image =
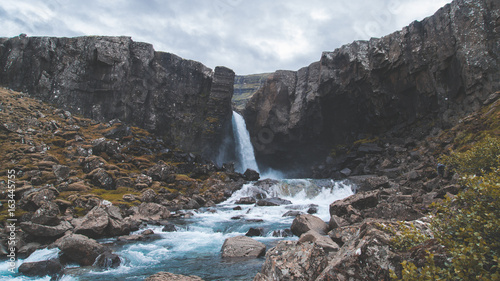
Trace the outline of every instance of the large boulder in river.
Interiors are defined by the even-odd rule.
[[[57,240],[54,244],[56,246],[62,251],[63,257],[69,261],[74,262],[82,266],[88,266],[93,265],[97,257],[106,252],[108,248],[100,244],[94,240],[87,237],[83,235],[77,234],[69,234]]]
[[[167,272],[159,272],[155,274],[146,278],[145,281],[202,281],[204,280],[197,276],[187,276],[175,274]]]
[[[73,227],[69,222],[65,221],[61,221],[61,223],[55,226],[43,225],[31,222],[21,222],[20,226],[23,231],[33,236],[38,237],[45,237],[54,239],[60,237],[64,235],[66,231],[71,230]]]
[[[227,238],[224,243],[221,250],[222,252],[222,257],[259,257],[265,255],[266,246],[262,243],[255,240],[249,237],[243,236],[237,236],[235,237]]]
[[[288,205],[292,204],[292,202],[288,200],[277,197],[274,197],[270,198],[265,198],[258,201],[257,200],[257,205],[260,206],[275,206]]]
[[[310,230],[314,230],[318,233],[325,236],[328,232],[328,226],[323,220],[318,217],[308,214],[303,214],[305,215],[300,215],[295,218],[291,226],[291,230],[293,234],[299,237]]]
[[[20,273],[26,276],[36,276],[40,277],[48,275],[52,276],[60,272],[63,268],[58,258],[54,258],[56,259],[51,259],[47,260],[32,262],[25,262],[20,265],[18,269],[19,273]]]
[[[262,271],[255,276],[254,281],[287,280],[294,280],[298,281],[309,280],[315,280],[327,265],[328,261],[327,257],[323,249],[316,244],[307,242],[303,243],[296,241],[280,241],[277,246],[269,250],[266,255],[266,260],[262,267]]]
[[[260,177],[259,173],[256,171],[251,169],[247,169],[244,173],[244,178],[248,181],[258,181]]]

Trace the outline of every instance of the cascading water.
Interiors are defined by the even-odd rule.
[[[223,203],[211,208],[204,208],[192,211],[193,215],[190,219],[171,219],[178,230],[174,232],[163,232],[161,226],[147,226],[156,233],[151,240],[129,243],[118,242],[116,238],[101,240],[99,242],[113,245],[112,250],[121,257],[123,263],[117,268],[102,270],[91,267],[67,266],[60,281],[79,280],[140,280],[160,271],[166,271],[179,274],[200,276],[205,280],[251,280],[261,268],[264,258],[237,260],[225,259],[221,258],[220,250],[226,238],[243,235],[251,228],[262,228],[264,235],[255,239],[266,244],[268,250],[283,239],[297,239],[297,237],[283,237],[288,231],[295,217],[283,215],[290,211],[305,213],[314,208],[317,216],[325,221],[329,220],[329,204],[353,194],[351,186],[344,183],[331,180],[293,179],[267,180],[247,183]],[[233,128],[236,150],[238,171],[243,172],[248,168],[259,171],[250,139],[243,116],[233,111]],[[238,200],[243,197],[251,197],[257,199],[276,197],[289,201],[287,205],[275,206],[238,205]],[[45,249],[36,251],[24,261],[38,261],[56,257],[60,252],[56,249]],[[0,262],[0,279],[13,276],[8,270],[9,266],[8,261]],[[50,277],[34,278],[17,275],[10,280],[50,280]],[[262,178],[270,177],[281,178],[277,172],[271,170],[264,174]],[[18,267],[23,261],[18,260]],[[133,233],[138,234],[145,229]]]
[[[159,271],[166,271],[178,274],[201,276],[204,280],[251,280],[261,268],[264,258],[237,260],[225,259],[221,258],[220,250],[226,238],[243,235],[251,228],[263,228],[265,236],[253,238],[265,244],[268,250],[284,238],[294,240],[298,237],[280,237],[292,224],[294,217],[283,217],[284,214],[292,210],[304,213],[314,205],[317,210],[316,215],[325,221],[329,220],[329,204],[352,194],[351,186],[344,183],[331,180],[290,179],[288,180],[268,180],[246,184],[223,203],[211,208],[204,208],[192,211],[194,215],[189,219],[174,219],[169,221],[177,227],[177,232],[163,232],[161,226],[148,225],[155,233],[153,240],[129,243],[118,242],[116,238],[101,240],[99,242],[111,244],[113,251],[121,257],[122,263],[118,268],[103,270],[90,267],[69,266],[65,270],[61,281],[78,280],[141,280]],[[243,197],[278,197],[291,201],[291,204],[276,206],[236,205],[237,200]],[[58,254],[57,250],[45,250],[37,250],[25,261],[38,261]],[[0,264],[0,279],[13,275],[8,270],[8,262],[3,260]],[[50,277],[34,278],[18,275],[9,280],[50,280]],[[19,260],[18,266],[24,261]],[[141,233],[143,229],[134,234]]]
[[[236,144],[237,168],[236,166],[238,172],[242,173],[246,171],[246,169],[252,169],[259,172],[258,166],[256,161],[253,147],[248,130],[247,130],[245,121],[243,117],[237,112],[233,111],[232,122],[234,137]]]

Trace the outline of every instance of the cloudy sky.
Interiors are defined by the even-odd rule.
[[[157,51],[171,52],[187,59],[197,60],[212,68],[219,65],[227,66],[239,74],[270,72],[280,69],[296,70],[319,59],[322,51],[332,51],[342,45],[356,40],[382,36],[400,29],[415,20],[420,20],[432,14],[451,0],[281,0],[124,0],[88,0],[84,1],[56,0],[0,0],[0,37],[10,37],[25,33],[29,36],[48,36],[69,37],[87,35],[122,35],[131,36],[133,40],[152,43]]]

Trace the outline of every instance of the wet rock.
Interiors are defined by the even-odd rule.
[[[62,271],[62,266],[59,259],[51,259],[49,260],[40,261],[34,262],[25,262],[20,265],[18,269],[19,273],[20,273],[26,276],[35,277],[42,277],[47,275],[52,276],[57,274]]]
[[[327,265],[328,261],[327,256],[322,248],[315,244],[307,242],[303,243],[296,241],[280,241],[276,247],[270,249],[266,254],[266,259],[262,267],[262,271],[256,276],[254,280],[294,280],[298,281],[307,280],[315,280]]]
[[[227,238],[224,243],[221,250],[223,258],[246,257],[257,257],[265,255],[266,246],[264,244],[253,239],[245,236],[237,236],[235,237]]]
[[[170,223],[166,225],[162,228],[162,232],[176,232],[177,230],[176,226],[174,224],[170,224]]]
[[[251,169],[247,169],[244,173],[244,178],[248,181],[258,181],[260,177],[259,173],[256,171]]]
[[[106,253],[101,254],[97,257],[95,262],[93,265],[103,269],[116,268],[120,266],[121,262],[121,260],[119,256],[115,254],[108,251],[104,252]]]
[[[300,215],[295,218],[291,226],[291,230],[293,234],[299,237],[310,230],[314,230],[322,235],[326,235],[328,231],[328,225],[324,221],[317,217],[309,214],[303,214],[305,215]]]
[[[318,207],[316,206],[312,206],[308,208],[307,213],[310,214],[316,214],[318,211]]]
[[[262,228],[255,228],[251,227],[247,232],[247,233],[244,235],[249,237],[260,236],[264,236],[264,229]]]
[[[275,237],[292,237],[293,235],[293,234],[290,229],[279,229],[281,230],[277,230],[273,231],[272,236]]]
[[[277,197],[274,197],[270,198],[265,198],[258,201],[257,202],[256,204],[259,206],[276,206],[287,205],[292,204],[292,202],[288,200]]]
[[[160,272],[146,278],[145,281],[202,281],[204,280],[197,276],[187,276],[181,275],[165,272]]]
[[[235,204],[239,204],[246,205],[254,204],[256,203],[256,199],[252,197],[243,197],[239,199],[239,200],[235,202]]]
[[[296,217],[300,215],[305,214],[303,212],[294,210],[289,210],[291,211],[287,211],[285,214],[284,213],[282,217]]]
[[[107,251],[107,248],[93,240],[83,235],[77,234],[70,234],[58,239],[54,244],[56,246],[60,249],[65,259],[69,261],[74,262],[82,266],[89,266],[95,264],[96,258]]]

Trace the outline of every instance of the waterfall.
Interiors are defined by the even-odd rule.
[[[246,171],[246,169],[252,169],[259,172],[258,166],[255,157],[253,146],[251,142],[249,133],[246,127],[245,119],[237,112],[233,111],[232,122],[234,137],[236,144],[236,153],[237,163],[236,167],[238,171],[242,173]]]

